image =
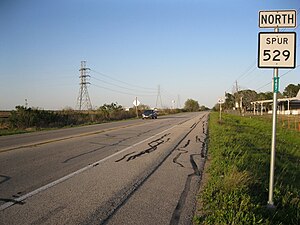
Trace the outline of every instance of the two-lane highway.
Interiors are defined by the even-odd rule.
[[[128,218],[120,223],[118,215],[152,178],[154,180],[151,187],[156,187],[157,191],[161,189],[161,181],[169,180],[165,185],[172,181],[173,172],[184,168],[180,179],[175,179],[178,185],[162,190],[170,196],[175,193],[173,202],[183,201],[179,194],[184,190],[184,197],[189,193],[186,189],[186,178],[191,177],[199,177],[200,169],[206,159],[204,155],[207,129],[207,113],[188,113],[162,117],[156,120],[132,120],[91,126],[5,137],[0,137],[0,222],[4,224],[97,224],[105,223],[118,224],[135,224],[143,222],[135,216],[131,217],[129,211],[125,212]],[[164,213],[164,218],[176,225],[176,204],[167,209],[172,214]],[[148,219],[144,224],[166,224],[153,218],[151,223]],[[156,175],[164,166],[169,169],[163,172],[164,179]],[[154,207],[159,204],[158,202],[146,201]],[[189,159],[184,163],[179,160],[185,157]],[[172,155],[179,151],[172,160]],[[168,168],[175,165],[175,170]],[[134,204],[141,205],[139,201]],[[173,191],[174,187],[178,191]]]

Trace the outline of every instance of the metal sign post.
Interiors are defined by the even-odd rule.
[[[221,123],[222,119],[222,103],[223,105],[225,101],[223,101],[225,100],[221,98],[218,100],[220,112],[219,113],[219,120]]]
[[[272,208],[274,207],[273,197],[274,183],[275,160],[276,144],[276,134],[277,114],[277,94],[279,90],[278,69],[279,68],[274,68],[273,85],[273,105],[272,118],[272,136],[271,149],[270,168],[269,188],[268,206]],[[278,32],[278,28],[275,28],[274,32]]]
[[[138,107],[140,103],[137,98],[137,96],[133,102],[134,107],[135,105],[137,118],[139,118],[138,113]]]
[[[278,68],[295,68],[296,56],[296,32],[279,32],[279,28],[291,28],[296,27],[296,10],[281,10],[277,11],[259,11],[259,28],[274,28],[274,32],[259,32],[258,61],[258,68],[274,68],[273,83],[273,98],[272,139],[271,148],[270,171],[269,191],[268,202],[268,207],[274,208],[273,196],[274,184],[275,159],[276,143],[276,134],[277,112],[277,94],[279,91],[279,85]]]
[[[269,193],[268,204],[270,207],[274,207],[273,197],[273,193],[274,187],[273,188],[274,183],[274,179],[275,161],[276,141],[276,134],[277,114],[277,95],[278,89],[276,92],[276,80],[278,77],[278,68],[274,68],[274,72],[273,87],[273,110],[272,115],[273,113],[272,124],[272,139],[271,150],[270,169],[270,174],[269,189]]]
[[[222,119],[222,114],[221,116],[222,108],[222,104],[219,104],[220,111],[219,116],[219,120],[221,123]]]

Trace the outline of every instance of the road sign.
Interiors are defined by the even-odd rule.
[[[262,28],[295,28],[296,26],[296,10],[282,10],[278,11],[260,11],[259,14],[259,27]]]
[[[138,99],[136,99],[133,101],[133,105],[137,107],[138,106],[140,105],[140,101],[139,103]]]
[[[218,104],[224,104],[225,102],[225,100],[221,98],[219,99],[218,100]]]
[[[296,32],[259,32],[258,61],[258,68],[295,68],[296,60]]]
[[[272,135],[270,169],[269,196],[268,203],[268,207],[274,208],[273,196],[274,184],[275,163],[276,141],[277,108],[277,94],[279,91],[279,85],[278,68],[295,68],[296,56],[295,58],[296,50],[296,32],[279,32],[279,28],[292,28],[296,27],[296,10],[282,10],[278,11],[259,11],[259,28],[274,28],[274,33],[266,32],[260,32],[258,41],[259,45],[258,50],[258,68],[274,68],[273,90]]]
[[[274,90],[272,90],[276,93],[280,92],[279,91],[279,77],[274,77],[274,86],[273,84],[274,88],[273,86]]]
[[[224,102],[226,101],[222,98],[219,98],[218,101],[220,111],[219,112],[219,120],[221,123],[222,119],[222,104],[226,103]]]

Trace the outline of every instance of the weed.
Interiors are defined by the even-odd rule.
[[[270,210],[266,208],[268,195],[271,139],[271,121],[257,118],[248,118],[224,114],[222,123],[218,123],[218,113],[211,113],[209,124],[210,134],[209,153],[212,160],[208,171],[210,179],[205,187],[203,192],[200,198],[203,204],[202,214],[195,217],[194,224],[277,224],[300,224],[300,145],[300,134],[296,131],[288,130],[279,127],[277,133],[277,142],[275,168],[274,201],[276,205],[276,210]]]

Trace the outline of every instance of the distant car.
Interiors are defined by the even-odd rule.
[[[147,118],[153,119],[157,119],[157,113],[153,110],[145,110],[142,115],[142,119],[149,119]]]

